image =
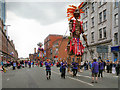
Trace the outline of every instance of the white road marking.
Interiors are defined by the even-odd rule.
[[[77,79],[67,76],[69,78],[80,82],[91,86],[95,86],[92,84],[87,82]],[[51,71],[54,73],[59,75],[61,74],[54,71]]]
[[[117,76],[112,76],[117,78],[119,77]]]
[[[9,79],[8,77],[7,82]]]
[[[95,86],[92,84],[87,82],[77,79],[67,76],[68,78],[81,82],[91,86]]]
[[[77,76],[81,76],[84,77],[92,79],[91,78],[90,76],[86,76],[77,74]]]

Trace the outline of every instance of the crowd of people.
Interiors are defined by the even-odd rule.
[[[1,61],[1,65],[2,69],[3,72],[7,72],[6,71],[5,67],[12,67],[13,70],[20,69],[25,67],[29,67],[30,68],[35,66],[35,65],[39,67],[43,67],[44,64],[46,68],[46,76],[47,80],[51,79],[51,66],[54,66],[55,65],[60,68],[61,78],[64,78],[65,80],[66,69],[68,66],[66,61],[65,60],[59,61],[56,63],[54,62],[49,59],[45,60],[47,61],[40,60],[34,61],[35,60],[16,61],[18,60],[12,61]],[[92,62],[88,61],[90,62],[86,61],[80,65],[80,69],[83,70],[91,70],[92,74],[92,83],[94,83],[94,77],[96,77],[95,82],[96,83],[97,83],[97,79],[98,77],[102,77],[103,79],[103,72],[112,73],[114,72],[118,76],[120,72],[120,65],[118,61],[114,62],[111,61],[111,62],[108,61],[106,62],[102,60],[97,61],[97,59],[94,59]],[[78,65],[77,61],[73,61],[71,65],[70,64],[71,70],[73,77],[77,75],[79,63]]]
[[[119,75],[120,71],[119,67],[120,69],[119,61],[114,62],[110,61],[106,61],[101,60],[97,61],[99,65],[99,71],[101,75],[103,71],[108,73],[112,73],[115,74],[116,72],[117,77]],[[92,69],[92,65],[93,61],[87,62],[89,61],[85,61],[81,66],[81,68],[84,68],[84,70],[91,70]]]

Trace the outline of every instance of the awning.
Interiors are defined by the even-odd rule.
[[[113,46],[115,47],[111,47],[111,52],[120,52],[120,46]]]

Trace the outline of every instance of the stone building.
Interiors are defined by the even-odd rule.
[[[115,23],[118,24],[118,7],[117,3],[119,2],[101,2],[101,0],[98,1],[100,2],[85,2],[82,8],[83,9],[85,13],[81,15],[81,20],[83,20],[83,27],[88,40],[89,50],[89,52],[87,48],[85,48],[85,50],[84,54],[82,58],[82,59],[86,61],[86,60],[89,61],[93,59],[91,58],[102,58],[104,60],[108,60],[106,59],[113,60],[114,55],[111,51],[111,47],[115,45],[114,40],[116,40],[117,46],[119,42],[118,37],[119,35],[115,33],[118,33],[118,26],[115,26]],[[118,57],[117,55],[116,57]]]

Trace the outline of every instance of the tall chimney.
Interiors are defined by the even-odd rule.
[[[34,53],[36,53],[36,48],[34,48]]]

